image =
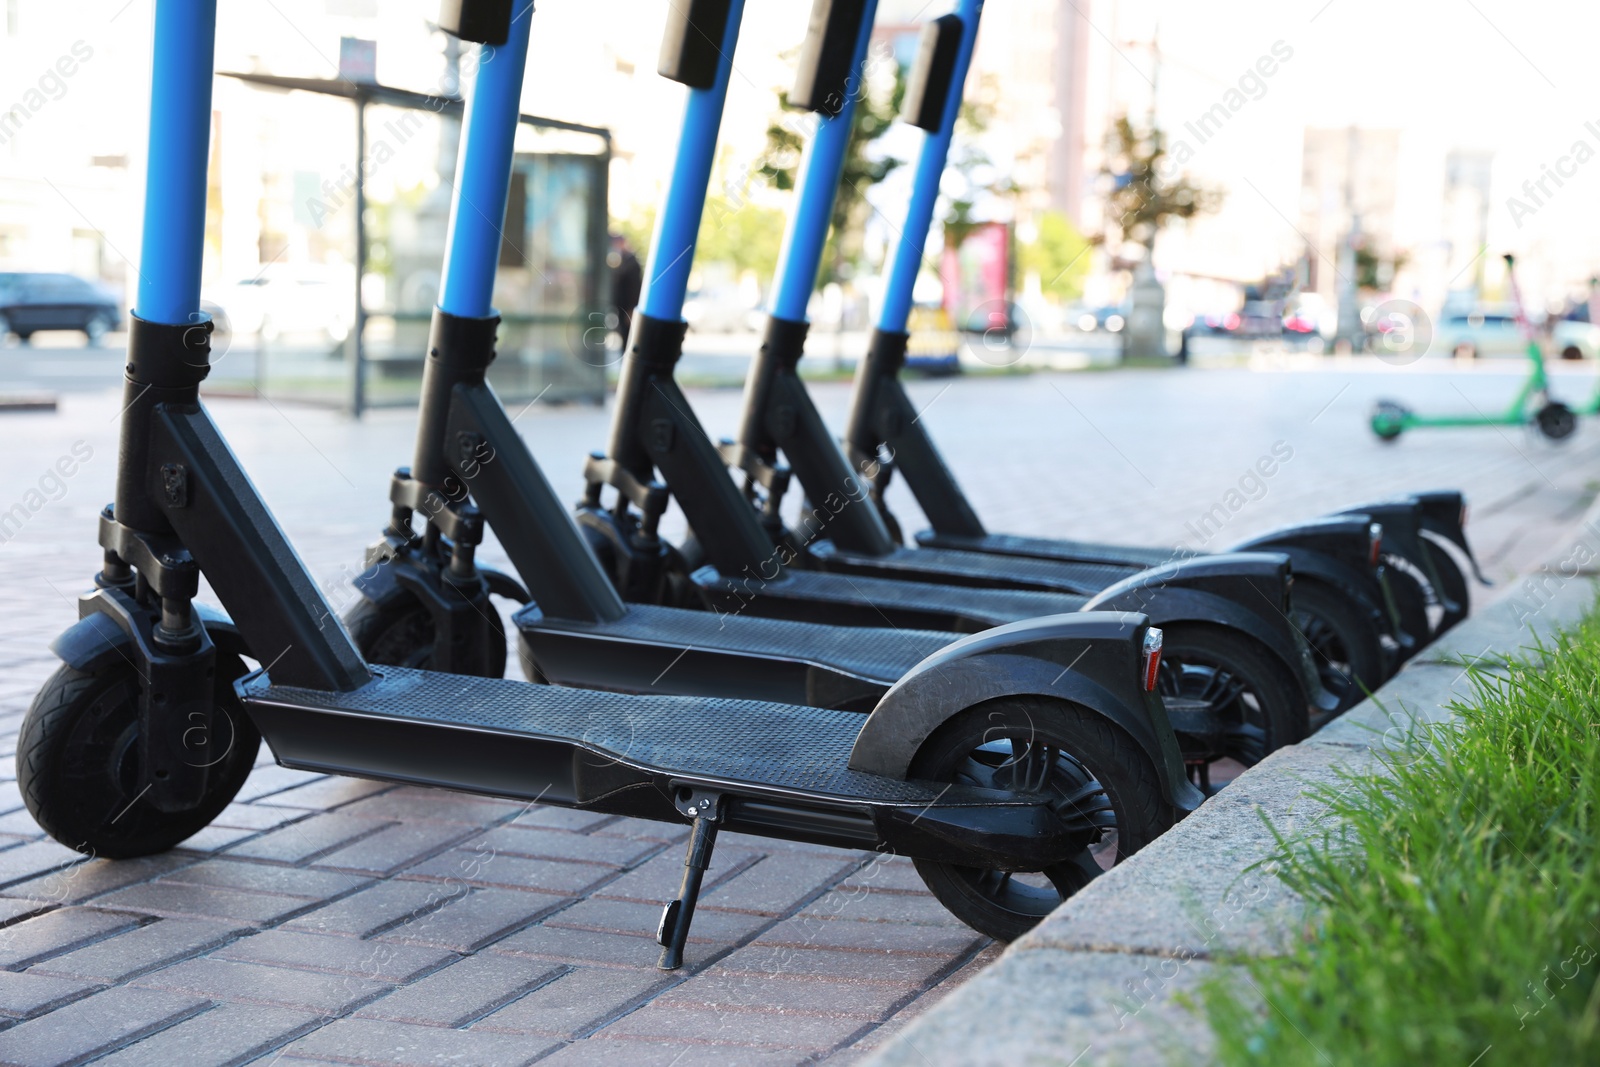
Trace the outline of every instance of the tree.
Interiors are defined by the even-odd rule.
[[[1083,281],[1089,270],[1092,242],[1081,234],[1064,213],[1052,210],[1041,213],[1036,224],[1037,234],[1034,240],[1019,248],[1019,264],[1023,271],[1033,273],[1039,277],[1043,294],[1061,300],[1074,300],[1083,294]]]
[[[1186,176],[1170,176],[1165,147],[1165,133],[1158,128],[1136,129],[1125,114],[1115,121],[1101,173],[1111,180],[1111,190],[1107,197],[1104,232],[1096,236],[1096,242],[1110,245],[1113,240],[1140,245],[1148,262],[1159,230],[1171,219],[1185,219],[1216,210],[1221,201],[1221,192],[1192,183]]]
[[[728,264],[737,275],[749,270],[763,281],[774,275],[780,250],[786,215],[782,210],[753,203],[748,198],[717,191],[708,196],[697,238],[695,262]]]
[[[1166,160],[1165,135],[1157,126],[1139,130],[1123,115],[1115,121],[1102,174],[1110,180],[1105,216],[1105,229],[1096,240],[1109,246],[1114,239],[1121,248],[1112,247],[1114,264],[1120,261],[1116,254],[1130,244],[1140,248],[1136,259],[1119,263],[1134,269],[1127,325],[1122,335],[1124,357],[1165,357],[1164,290],[1153,271],[1153,254],[1156,238],[1163,226],[1172,219],[1187,219],[1214,209],[1220,202],[1220,194],[1190,182],[1185,176],[1173,176]]]

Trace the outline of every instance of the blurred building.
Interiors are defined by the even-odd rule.
[[[1400,131],[1349,127],[1341,129],[1308,129],[1304,130],[1301,179],[1300,230],[1308,245],[1304,271],[1304,288],[1330,299],[1338,297],[1344,285],[1356,282],[1354,250],[1358,248],[1391,267],[1396,253],[1395,230],[1400,146]],[[1380,267],[1378,280],[1385,288],[1393,275],[1384,276]]]

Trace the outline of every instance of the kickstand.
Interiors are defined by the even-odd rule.
[[[721,816],[721,798],[719,794],[685,790],[685,796],[676,801],[678,809],[693,820],[685,861],[685,869],[677,898],[665,906],[656,936],[663,949],[658,966],[663,970],[674,970],[681,967],[684,949],[699,894],[704,873],[709,867]]]

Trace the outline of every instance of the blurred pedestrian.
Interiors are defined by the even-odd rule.
[[[612,232],[610,236],[610,251],[606,260],[611,272],[611,300],[616,318],[616,328],[621,338],[621,346],[625,351],[629,342],[633,313],[641,294],[642,286],[642,265],[623,234]]]

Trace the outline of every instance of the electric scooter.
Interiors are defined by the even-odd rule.
[[[783,450],[812,500],[853,475],[866,482],[883,524],[863,515],[829,516],[824,528],[809,531],[818,541],[813,557],[825,568],[855,574],[890,574],[930,581],[949,581],[954,572],[975,572],[974,555],[996,548],[984,538],[956,538],[929,555],[899,549],[898,526],[883,507],[883,489],[896,466],[901,466],[937,525],[952,512],[982,531],[896,381],[884,384],[871,356],[858,374],[848,466],[840,461],[794,369],[803,349],[805,300],[796,293],[773,318],[765,347],[751,367],[740,439],[732,450],[746,468]],[[1365,518],[1354,512],[1278,530],[1238,546],[1242,550],[1289,551],[1299,579],[1296,619],[1319,653],[1319,664],[1331,689],[1345,679],[1348,698],[1358,698],[1444,629],[1465,615],[1465,600],[1442,595],[1443,580],[1427,580],[1433,558],[1419,536],[1422,518],[1414,501],[1370,505]],[[945,160],[965,72],[962,44],[975,30],[980,7],[975,4],[931,26],[903,115],[929,130],[919,159],[916,189],[901,236],[883,314],[897,314],[902,331]],[[1176,551],[1104,548],[1074,559],[1065,551],[1025,553],[1018,538],[997,538],[1004,546],[990,565],[1073,568],[1097,564],[1148,565],[1183,557]],[[1383,559],[1401,564],[1390,582],[1362,559],[1377,548],[1373,522],[1383,527]],[[861,431],[882,406],[895,440]],[[1033,584],[1014,573],[1003,580],[1010,584]],[[1440,620],[1430,624],[1428,607],[1433,606]]]
[[[1577,429],[1577,413],[1563,402],[1551,399],[1543,353],[1534,329],[1526,316],[1514,269],[1514,255],[1506,254],[1507,277],[1517,322],[1524,334],[1529,368],[1528,376],[1507,407],[1497,414],[1421,415],[1392,400],[1378,400],[1369,421],[1372,431],[1382,442],[1393,443],[1405,430],[1427,427],[1533,426],[1550,441],[1566,440]],[[1595,401],[1600,404],[1600,392]]]
[[[1279,609],[1288,599],[1289,562],[1274,554],[1192,562],[1161,586],[1135,581],[1090,599],[1043,593],[948,589],[869,579],[850,580],[852,628],[729,610],[698,610],[616,589],[486,382],[498,321],[489,305],[498,237],[481,206],[505,199],[516,113],[511,105],[498,115],[480,103],[462,133],[456,223],[424,374],[415,461],[392,478],[390,523],[355,583],[362,596],[345,621],[367,661],[494,677],[504,675],[506,645],[491,593],[529,603],[514,616],[524,672],[531,681],[631,692],[768,699],[865,712],[922,662],[962,636],[928,624],[955,614],[951,601],[970,600],[988,627],[1068,611],[1150,607],[1172,617],[1161,687],[1195,780],[1208,785],[1211,764],[1226,757],[1247,764],[1306,734],[1308,693],[1328,704]],[[640,330],[647,331],[669,314],[679,323],[733,50],[724,49],[713,86],[691,89],[678,156],[657,226]],[[700,430],[686,431],[676,449],[701,448],[734,507],[716,523],[695,523],[711,537],[741,538],[779,571],[778,554]],[[635,496],[618,493],[625,518],[635,498],[646,519],[630,530],[628,545],[640,559],[667,551],[656,531],[668,491],[610,473]],[[819,19],[810,55],[827,57],[830,32],[864,44],[870,27],[858,8],[852,20]],[[517,570],[517,578],[485,571],[473,559],[486,527],[494,529]],[[1229,612],[1251,624],[1222,634],[1186,626],[1179,610]],[[704,21],[668,36],[737,40],[737,10],[727,26]],[[628,408],[640,395],[627,374],[619,407]],[[483,228],[481,254],[460,237]],[[643,339],[631,359],[653,348]],[[1268,606],[1252,613],[1234,604]]]
[[[960,613],[979,626],[995,621],[980,616],[995,594],[1091,594],[1129,580],[1153,591],[1182,585],[1187,563],[1169,560],[1160,568],[999,559],[970,553],[924,554],[894,547],[863,490],[873,472],[869,463],[855,476],[847,469],[785,359],[796,355],[804,332],[803,314],[824,242],[854,104],[853,91],[834,92],[838,108],[823,109],[802,166],[797,208],[786,234],[772,328],[747,382],[745,428],[740,440],[713,447],[672,376],[684,337],[675,306],[659,317],[645,307],[621,372],[610,447],[587,464],[588,496],[578,520],[629,599],[685,602],[696,593],[720,610],[851,624],[865,622],[928,626],[925,604]],[[1189,630],[1260,632],[1260,615],[1278,610],[1251,598],[1201,605],[1185,589],[1150,593],[1143,607],[1163,620],[1172,655],[1179,621]],[[786,440],[807,445],[800,459],[789,453],[810,495],[810,530],[786,531],[777,511],[791,475],[778,461],[762,423],[775,423]],[[876,573],[827,573],[826,564],[841,556],[836,544],[816,537],[822,525],[846,527],[884,550]],[[668,498],[645,491],[657,473],[687,517],[694,534],[678,553],[662,553],[651,535]],[[1371,521],[1329,520],[1360,537],[1352,583],[1369,574],[1375,602],[1382,602],[1367,557],[1378,531]],[[1362,693],[1325,659],[1310,691],[1338,688],[1329,706],[1314,696],[1323,712],[1353,703]],[[1365,621],[1346,616],[1333,619],[1375,661],[1383,652]],[[907,579],[893,597],[865,594],[860,585],[870,579]],[[817,82],[803,67],[790,101],[812,103]],[[731,464],[746,481],[743,493],[730,485],[724,469]],[[600,503],[608,486],[618,491],[615,507]],[[1373,685],[1387,675],[1372,667],[1362,680]],[[916,566],[928,562],[944,563],[936,575]],[[908,591],[918,582],[938,585],[919,594]],[[759,510],[763,532],[746,515]],[[783,318],[791,304],[800,321]],[[948,71],[953,55],[938,61]]]
[[[658,930],[662,968],[677,967],[719,829],[909,855],[937,897],[978,930],[1014,937],[1114,859],[1138,849],[1198,803],[1155,688],[1162,637],[1137,613],[1087,613],[1033,620],[954,642],[922,662],[865,714],[720,697],[643,697],[366,664],[202,404],[198,388],[209,372],[211,321],[199,310],[216,0],[156,0],[145,212],[136,309],[131,318],[114,500],[98,522],[104,562],[74,624],[51,646],[64,662],[29,706],[17,744],[18,785],[31,814],[57,842],[108,859],[152,854],[178,845],[222,811],[249,773],[262,737],[282,766],[446,788],[690,825],[684,879]],[[495,48],[480,63],[463,125],[474,131],[518,103],[532,10],[482,0],[445,4],[444,29]],[[486,298],[499,238],[462,195],[452,216],[444,300]],[[678,76],[720,96],[727,82],[715,42],[685,33],[664,58]],[[466,590],[475,574],[470,552],[450,552],[451,578]],[[194,602],[203,574],[228,614]]]

